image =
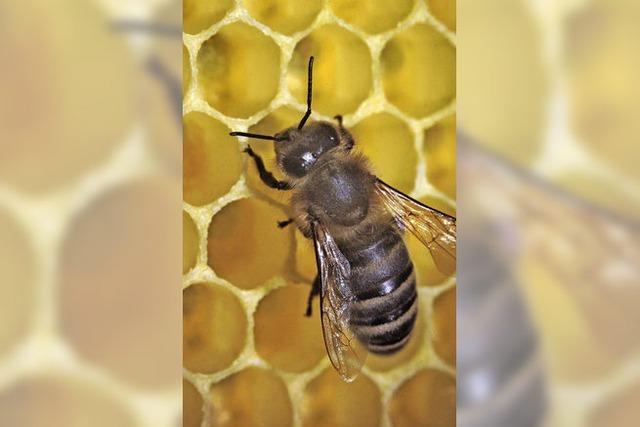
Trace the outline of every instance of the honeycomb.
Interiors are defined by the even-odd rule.
[[[419,317],[412,338],[402,351],[389,357],[370,356],[357,381],[345,384],[329,363],[324,347],[316,302],[312,318],[303,317],[311,282],[317,273],[312,245],[295,228],[278,229],[275,222],[289,218],[288,194],[267,188],[242,152],[249,141],[228,137],[230,130],[272,134],[298,122],[305,109],[307,60],[315,55],[312,120],[330,120],[339,113],[356,138],[356,149],[368,156],[379,176],[390,184],[439,209],[455,215],[455,80],[456,70],[455,1],[431,0],[375,1],[336,0],[299,2],[291,0],[225,1],[185,0],[184,6],[183,195],[183,305],[184,426],[451,426],[455,425],[456,280],[438,273],[426,249],[410,235],[406,238],[418,273]],[[267,168],[280,178],[271,144],[254,140],[251,147],[264,158]]]

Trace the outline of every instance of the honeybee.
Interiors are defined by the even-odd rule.
[[[294,222],[306,238],[313,239],[318,272],[310,293],[306,314],[310,316],[313,297],[319,294],[321,317],[325,346],[331,362],[344,381],[351,382],[356,378],[368,353],[389,354],[399,351],[408,341],[417,316],[418,303],[414,268],[402,238],[403,231],[408,229],[428,248],[439,270],[447,274],[455,272],[456,250],[456,218],[423,204],[393,188],[375,176],[366,158],[353,152],[354,138],[343,126],[341,116],[336,116],[337,124],[321,121],[305,125],[311,114],[313,60],[311,56],[308,66],[307,110],[298,125],[271,136],[231,131],[231,135],[274,141],[278,167],[286,174],[287,180],[278,180],[266,169],[262,160],[249,146],[244,150],[254,161],[262,181],[271,188],[292,192],[291,205],[294,218],[278,223],[282,227]]]

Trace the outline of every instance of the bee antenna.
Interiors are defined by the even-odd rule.
[[[298,126],[298,130],[302,129],[309,117],[311,113],[312,93],[312,82],[313,66],[314,58],[312,55],[309,60],[308,67],[308,77],[307,100],[307,109],[305,113]]]
[[[257,134],[241,132],[230,132],[230,134],[228,135],[235,136],[243,136],[251,138],[259,139],[277,141],[278,139],[274,136]]]

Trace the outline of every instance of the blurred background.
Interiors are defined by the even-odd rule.
[[[458,5],[458,81],[460,93],[458,108],[458,193],[460,228],[458,301],[458,424],[468,426],[634,426],[639,418],[640,369],[637,304],[640,296],[640,267],[638,136],[640,107],[636,77],[640,69],[640,53],[635,45],[639,35],[640,5],[635,1],[583,0],[548,1],[504,0],[459,0]]]
[[[0,6],[0,53],[3,65],[0,71],[0,323],[0,426],[176,426],[181,424],[181,344],[180,279],[181,229],[180,154],[179,97],[181,70],[181,2],[138,0],[132,2],[104,1],[63,1],[59,3],[32,0],[23,2],[3,2]],[[174,95],[165,82],[170,75],[179,96]],[[135,22],[153,23],[141,28]]]

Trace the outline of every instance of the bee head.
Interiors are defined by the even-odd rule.
[[[335,127],[331,123],[325,122],[315,122],[301,129],[292,127],[275,135],[275,151],[278,164],[284,173],[293,178],[300,178],[305,176],[323,154],[339,145],[340,141],[339,134]]]
[[[278,164],[284,173],[293,178],[300,178],[305,176],[323,154],[336,147],[344,140],[347,147],[352,146],[352,139],[348,132],[342,128],[341,116],[336,116],[340,122],[339,128],[328,122],[324,121],[312,123],[305,127],[307,121],[311,114],[313,57],[309,59],[308,70],[307,109],[298,126],[289,128],[273,136],[248,133],[244,132],[231,132],[231,136],[244,136],[252,138],[270,140],[275,142],[275,150]]]

